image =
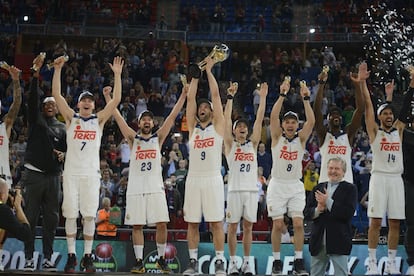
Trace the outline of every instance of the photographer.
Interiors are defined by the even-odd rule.
[[[30,228],[29,223],[23,211],[21,204],[22,200],[22,196],[20,190],[16,190],[15,195],[9,194],[9,190],[8,186],[6,182],[3,178],[0,178],[0,218],[1,216],[0,225],[0,229],[4,230],[8,233],[12,234],[16,238],[22,241],[25,241],[30,238]],[[12,206],[10,206],[6,203],[9,197],[12,204]],[[0,245],[3,243],[0,241]]]

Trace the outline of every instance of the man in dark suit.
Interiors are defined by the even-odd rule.
[[[352,234],[351,221],[355,210],[355,206],[357,198],[357,191],[355,185],[343,180],[346,170],[346,162],[338,156],[329,160],[327,166],[327,172],[329,181],[321,183],[314,187],[313,191],[307,201],[305,212],[305,218],[314,220],[309,243],[309,248],[311,255],[311,276],[324,276],[330,259],[333,264],[336,276],[348,276],[347,262],[352,248]]]

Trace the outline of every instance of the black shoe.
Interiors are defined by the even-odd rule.
[[[85,254],[81,261],[80,267],[83,272],[92,273],[96,272],[96,268],[95,268],[91,254]]]
[[[162,274],[168,274],[172,273],[172,271],[169,267],[164,258],[165,257],[161,257],[157,260],[156,265],[156,267],[160,270]]]
[[[272,270],[272,276],[278,276],[283,275],[282,272],[282,264],[281,260],[275,260],[273,261]]]
[[[146,270],[143,263],[142,259],[141,259],[137,260],[137,261],[136,265],[132,267],[130,271],[132,273],[139,274],[143,274],[147,271]]]
[[[67,273],[74,273],[77,265],[77,261],[76,256],[75,254],[68,254],[68,257],[67,262],[64,268],[64,272]]]
[[[307,276],[310,274],[305,270],[304,263],[303,259],[296,259],[294,260],[293,273],[295,275]]]

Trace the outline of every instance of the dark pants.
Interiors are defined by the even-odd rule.
[[[410,266],[414,264],[414,212],[412,211],[414,208],[414,183],[407,180],[404,181],[405,187],[405,204],[406,222],[405,247],[407,255],[407,262]]]
[[[25,243],[25,253],[26,259],[31,259],[34,251],[34,244],[36,232],[36,228],[39,218],[41,212],[42,214],[42,225],[43,253],[44,257],[49,259],[53,253],[53,244],[56,230],[59,220],[59,210],[61,195],[61,179],[60,175],[50,175],[28,169],[25,169],[22,176],[21,183],[24,189],[25,211],[26,216],[30,224],[32,232],[32,237],[29,241]]]

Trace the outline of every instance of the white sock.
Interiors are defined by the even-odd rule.
[[[67,238],[67,242],[68,252],[70,254],[76,254],[76,239],[72,237],[67,237],[66,240]]]
[[[93,242],[93,240],[86,240],[85,238],[84,243],[84,254],[91,254]]]
[[[295,251],[294,259],[303,259],[303,251]]]
[[[216,251],[216,258],[217,260],[221,260],[224,261],[224,251]]]
[[[250,256],[244,256],[243,259],[243,263],[248,263],[249,259],[250,261]]]
[[[189,255],[190,259],[193,259],[197,260],[198,258],[198,249],[189,249]]]
[[[280,260],[280,252],[273,252],[272,255],[273,253],[274,260]]]
[[[397,250],[393,249],[389,249],[388,252],[388,260],[392,261],[393,259],[394,261],[396,256]]]
[[[143,250],[144,246],[142,245],[135,245],[133,246],[134,252],[136,259],[141,259],[142,261],[143,257]]]
[[[230,256],[230,258],[231,262],[235,263],[236,261],[236,256]]]
[[[157,242],[157,248],[158,256],[160,257],[164,257],[165,255],[166,243],[162,244],[158,244]]]
[[[376,248],[368,248],[368,256],[370,260],[376,260]]]

